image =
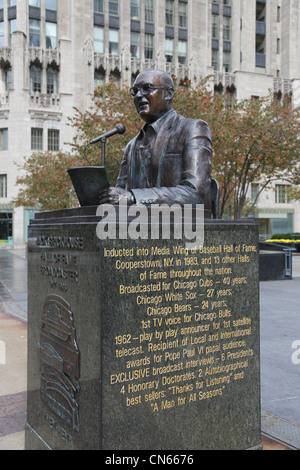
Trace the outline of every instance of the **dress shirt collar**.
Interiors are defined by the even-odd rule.
[[[157,135],[158,133],[165,122],[170,116],[170,115],[174,113],[174,110],[172,109],[168,111],[163,115],[163,116],[154,122],[150,124],[148,124],[146,123],[141,130],[142,135],[146,135],[144,134],[146,133],[148,128],[152,128]]]

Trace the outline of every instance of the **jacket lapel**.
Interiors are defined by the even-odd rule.
[[[160,188],[162,181],[162,168],[165,155],[166,154],[169,141],[172,134],[172,130],[176,120],[177,114],[174,110],[163,124],[159,132],[154,145],[152,156],[152,161],[155,168],[157,168],[157,181],[156,186]]]
[[[132,144],[129,152],[128,159],[128,164],[131,166],[130,171],[128,171],[128,177],[130,174],[130,180],[128,183],[129,188],[135,188],[136,186],[136,170],[135,172],[136,164],[135,166],[136,160],[136,144],[139,134],[133,139]]]

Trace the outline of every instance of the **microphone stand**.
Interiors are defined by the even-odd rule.
[[[105,149],[106,139],[107,141],[106,137],[103,137],[101,140],[101,166],[105,167],[105,153],[106,151]]]
[[[101,166],[105,167],[105,161],[106,151],[105,147],[106,141],[107,140],[106,137],[103,137],[101,140]],[[90,164],[88,165],[92,166],[91,163],[87,157],[86,152],[86,150],[89,145],[89,142],[84,148],[84,154],[86,161]]]
[[[91,163],[87,157],[86,152],[86,150],[89,144],[87,144],[84,148],[84,155],[86,160],[89,164],[91,167]]]

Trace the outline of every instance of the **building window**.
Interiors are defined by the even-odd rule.
[[[223,71],[228,72],[230,72],[231,66],[231,54],[232,53],[223,51]]]
[[[45,6],[47,10],[52,10],[56,11],[57,7],[56,2],[56,0],[46,0]]]
[[[40,47],[40,21],[38,20],[30,19],[29,22],[29,45],[32,46],[36,47]]]
[[[187,4],[182,2],[179,2],[178,9],[178,22],[179,28],[183,28],[186,29],[187,27]]]
[[[104,28],[99,26],[94,26],[94,52],[97,53],[103,54],[104,52]]]
[[[174,48],[174,40],[172,39],[166,38],[165,41],[165,53],[166,61],[169,62],[173,62]]]
[[[109,32],[109,54],[113,56],[115,56],[119,54],[119,31],[115,29],[110,29]]]
[[[212,15],[212,39],[219,39],[219,16],[217,15]]]
[[[29,0],[29,6],[37,7],[40,8],[40,0]]]
[[[278,184],[280,185],[275,185],[275,203],[282,203],[284,204],[290,202],[288,201],[288,197],[287,190],[288,186],[286,185]]]
[[[153,0],[145,0],[145,21],[148,22],[153,23],[154,21],[154,9]]]
[[[119,16],[119,1],[117,0],[110,0],[109,3],[109,14],[115,16]]]
[[[95,70],[94,75],[94,87],[95,89],[100,86],[103,86],[105,83],[105,74],[103,70]]]
[[[9,45],[12,46],[13,44],[13,35],[16,30],[17,26],[17,24],[16,19],[13,19],[9,21]]]
[[[1,174],[0,177],[0,198],[6,198],[7,196],[7,175],[5,174]]]
[[[116,87],[120,87],[121,81],[121,75],[119,70],[118,69],[114,69],[110,74],[109,78],[113,81],[113,82]]]
[[[231,40],[231,18],[223,16],[223,39],[226,40]]]
[[[6,128],[2,129],[0,129],[0,149],[1,151],[8,150],[8,129]]]
[[[212,50],[212,66],[216,72],[217,71],[219,70],[219,51],[217,50]]]
[[[131,31],[131,43],[130,47],[131,57],[139,59],[140,57],[140,33]]]
[[[277,54],[280,54],[280,48],[281,50],[280,45],[280,38],[277,38]]]
[[[178,62],[183,65],[186,65],[187,61],[187,43],[188,42],[179,40],[178,43]]]
[[[31,150],[39,150],[39,151],[43,150],[43,129],[39,128],[32,128],[31,131]]]
[[[56,23],[54,23],[46,22],[46,48],[55,49],[57,48],[57,27]]]
[[[42,69],[34,65],[33,64],[30,68],[30,91],[33,92],[41,92],[42,84]]]
[[[58,71],[55,69],[51,67],[50,66],[47,70],[47,94],[58,94]]]
[[[165,21],[167,26],[174,26],[174,1],[172,0],[166,0],[166,6],[165,17]]]
[[[94,0],[94,11],[98,13],[103,13],[103,0]]]
[[[145,59],[153,59],[154,55],[154,36],[150,34],[145,34],[145,50],[144,55],[145,53]]]
[[[46,10],[52,10],[56,11],[56,0],[46,0]]]
[[[131,0],[130,7],[130,11],[131,19],[134,20],[139,20],[140,18],[140,0]]]
[[[2,20],[0,23],[0,47],[4,47],[4,42],[5,44],[4,37],[4,23]]]
[[[59,151],[59,130],[49,129],[48,130],[48,150],[51,151]]]
[[[7,91],[12,89],[12,69],[13,68],[9,67],[5,70],[5,87]]]

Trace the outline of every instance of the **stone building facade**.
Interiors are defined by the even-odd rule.
[[[300,3],[296,0],[0,0],[0,245],[24,246],[28,223],[35,209],[14,208],[11,202],[18,189],[15,182],[24,158],[35,150],[55,150],[68,148],[67,142],[71,142],[74,130],[66,124],[74,112],[74,107],[84,110],[89,106],[94,87],[107,82],[112,78],[121,86],[130,85],[139,71],[154,67],[161,68],[183,80],[188,78],[194,86],[202,77],[211,76],[211,87],[220,90],[228,89],[239,99],[266,95],[270,89],[280,96],[289,95],[295,107],[300,104]],[[296,205],[290,205],[284,197],[284,188],[275,189],[268,195],[259,200],[258,213],[266,215],[262,231],[268,234],[280,228],[300,231],[300,212]],[[276,213],[277,200],[279,205]]]

